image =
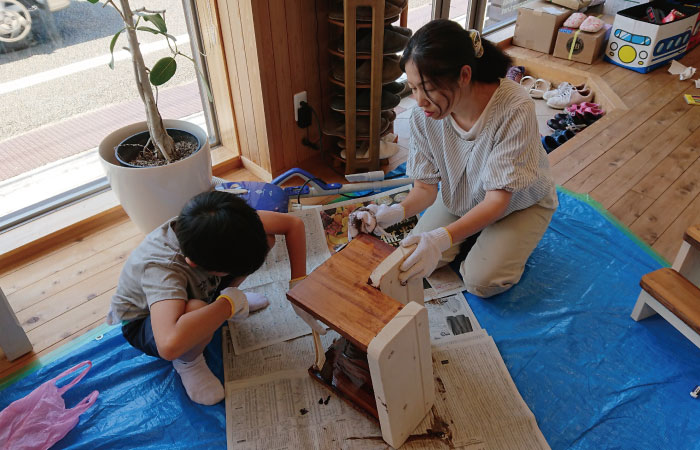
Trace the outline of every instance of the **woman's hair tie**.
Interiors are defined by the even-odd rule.
[[[480,33],[474,29],[470,29],[469,32],[470,38],[471,38],[475,56],[476,58],[480,58],[483,54],[484,50],[481,41]]]

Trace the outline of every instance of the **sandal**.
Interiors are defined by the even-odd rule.
[[[532,98],[539,99],[543,98],[544,93],[550,90],[552,84],[548,81],[540,78],[538,78],[530,89],[529,93]]]
[[[529,92],[534,85],[536,81],[535,77],[529,76],[523,76],[520,81],[519,83],[525,90]]]

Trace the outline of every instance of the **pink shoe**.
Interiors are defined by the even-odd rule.
[[[587,108],[583,108],[582,111],[584,113],[589,113],[598,116],[603,116],[605,113],[605,111],[599,108],[595,108],[585,107]]]
[[[573,104],[566,108],[569,112],[573,113],[580,112],[582,113],[587,111],[590,112],[603,112],[602,108],[599,104],[595,103],[587,102],[580,102],[582,103]]]

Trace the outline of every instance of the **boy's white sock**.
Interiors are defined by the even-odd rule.
[[[172,361],[174,368],[179,375],[188,395],[192,401],[204,405],[213,405],[224,399],[225,395],[224,387],[215,375],[211,371],[208,367],[202,353],[196,358],[190,362],[186,362],[178,359]]]
[[[249,311],[252,312],[262,309],[269,305],[269,301],[265,295],[253,292],[245,293],[249,306]]]

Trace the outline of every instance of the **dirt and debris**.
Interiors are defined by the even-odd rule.
[[[160,152],[154,148],[153,144],[150,142],[146,148],[138,144],[122,144],[125,145],[137,145],[142,148],[135,158],[128,162],[132,165],[142,167],[147,167],[162,166],[168,164],[168,163]],[[197,142],[187,141],[176,141],[174,145],[174,159],[170,162],[175,162],[186,158],[194,153],[198,150],[198,146]]]

